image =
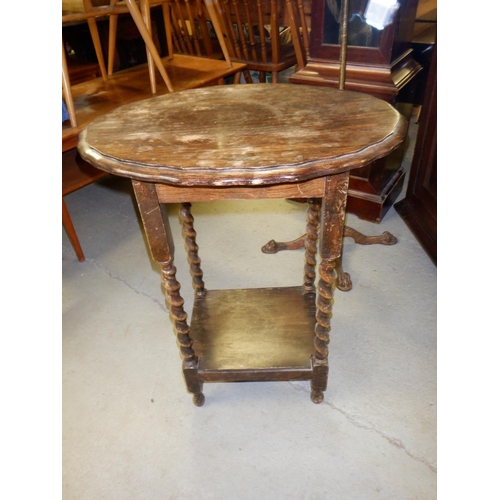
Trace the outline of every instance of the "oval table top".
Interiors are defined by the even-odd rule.
[[[401,143],[406,135],[407,122],[389,103],[366,94],[324,87],[288,84],[243,84],[217,86],[184,91],[143,100],[122,106],[92,122],[80,133],[78,149],[82,157],[96,167],[114,174],[138,180],[164,183],[181,186],[251,186],[303,181],[360,167],[388,154]]]

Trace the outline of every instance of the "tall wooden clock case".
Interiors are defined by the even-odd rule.
[[[381,31],[366,24],[363,14],[368,0],[350,0],[349,12],[347,57],[345,89],[367,93],[391,103],[405,116],[410,117],[415,86],[418,81],[415,77],[423,68],[413,59],[411,44],[418,0],[401,0],[394,22]],[[311,9],[310,44],[306,65],[290,77],[291,83],[331,86],[338,87],[340,72],[340,45],[339,40],[341,0],[312,0]],[[380,222],[401,191],[405,173],[401,164],[404,152],[404,144],[387,157],[351,172],[347,209],[361,218],[374,222]]]

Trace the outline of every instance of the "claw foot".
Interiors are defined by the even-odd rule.
[[[337,273],[336,282],[336,286],[339,290],[344,291],[348,291],[352,289],[352,284],[349,273],[343,272],[339,272],[341,273]]]
[[[393,245],[397,243],[397,238],[389,232],[385,231],[381,236],[381,239],[380,243],[386,245]]]
[[[278,245],[275,240],[271,240],[261,248],[262,253],[271,254],[277,253],[278,249]]]

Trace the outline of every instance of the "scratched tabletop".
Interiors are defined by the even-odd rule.
[[[124,105],[92,122],[80,134],[78,148],[82,156],[93,165],[108,172],[138,180],[146,180],[182,186],[197,186],[266,185],[278,183],[303,181],[356,168],[388,154],[402,142],[406,134],[407,122],[389,103],[365,94],[326,87],[288,84],[241,84],[216,86],[173,93]]]

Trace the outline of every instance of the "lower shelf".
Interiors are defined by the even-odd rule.
[[[191,335],[195,353],[199,358],[198,374],[201,381],[212,382],[307,380],[312,378],[311,357],[314,353],[315,303],[315,294],[304,295],[301,286],[297,287],[226,290],[218,290],[208,291],[206,297],[195,299],[191,324]]]

